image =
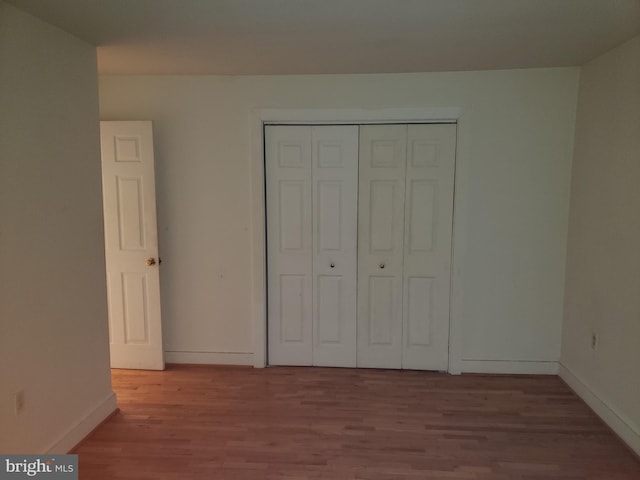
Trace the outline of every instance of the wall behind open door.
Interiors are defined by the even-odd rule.
[[[101,122],[101,141],[105,231],[105,240],[111,360],[111,368],[123,368],[164,370],[160,299],[158,246],[155,194],[154,161],[152,127],[150,121]]]
[[[452,345],[456,339],[457,370],[543,373],[555,371],[559,355],[570,170],[579,68],[553,68],[499,71],[373,75],[217,76],[103,76],[100,80],[100,106],[102,119],[153,119],[157,145],[159,225],[163,251],[167,256],[162,276],[164,331],[168,360],[195,363],[255,363],[264,362],[265,290],[264,194],[262,126],[252,120],[263,109],[360,109],[360,120],[373,109],[458,107],[463,112],[457,127],[455,233],[452,302]],[[294,120],[263,116],[264,121]],[[443,120],[451,117],[430,117],[416,120]],[[323,123],[341,119],[325,118]]]

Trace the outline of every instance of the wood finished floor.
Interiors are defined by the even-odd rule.
[[[121,412],[103,424],[78,448],[80,479],[199,479],[274,479],[357,479],[380,480],[404,479],[517,480],[547,479],[568,480],[640,480],[640,463],[558,377],[526,376],[452,376],[426,372],[312,368],[269,368],[171,366],[164,372],[113,370],[113,382]]]

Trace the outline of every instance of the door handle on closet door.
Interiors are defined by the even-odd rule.
[[[335,263],[331,262],[333,263],[330,263],[330,268],[334,268],[335,267]]]
[[[385,267],[385,263],[380,263],[379,266],[380,269],[384,269]]]

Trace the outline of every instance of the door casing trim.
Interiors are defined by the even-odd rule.
[[[250,140],[251,210],[250,214],[251,268],[251,319],[253,339],[253,366],[258,369],[267,366],[267,334],[266,223],[264,141],[264,124],[364,124],[387,123],[457,123],[454,183],[454,198],[450,303],[448,373],[459,375],[462,371],[463,292],[461,279],[466,249],[466,234],[468,226],[468,191],[470,164],[469,135],[466,127],[472,114],[470,108],[452,107],[434,107],[404,108],[400,107],[375,109],[352,108],[338,109],[297,109],[255,108],[250,113]]]

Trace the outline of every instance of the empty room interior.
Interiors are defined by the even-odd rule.
[[[574,479],[640,480],[640,0],[0,0],[0,455],[78,454],[80,479]]]

